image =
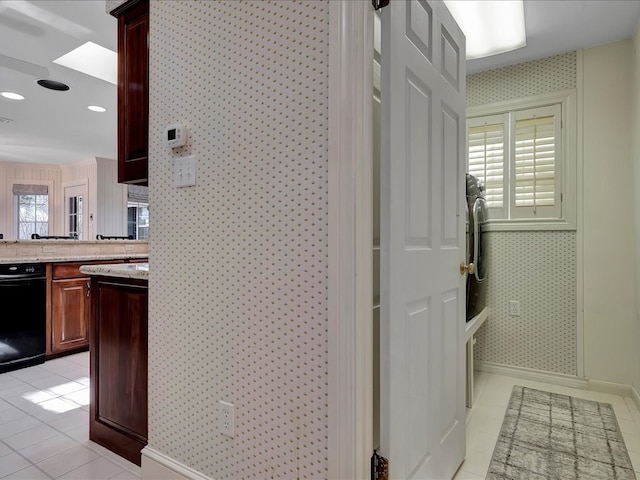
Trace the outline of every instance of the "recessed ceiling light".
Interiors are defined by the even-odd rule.
[[[96,112],[105,112],[106,110],[104,107],[92,105],[87,107],[90,110]]]
[[[475,59],[506,52],[526,46],[524,8],[522,0],[444,0],[445,4],[466,36],[466,59]]]
[[[117,86],[117,53],[92,42],[85,42],[87,43],[52,61],[55,63],[75,70],[111,83]]]
[[[8,99],[15,100],[23,100],[24,98],[24,96],[14,92],[5,91],[0,93],[2,96]]]

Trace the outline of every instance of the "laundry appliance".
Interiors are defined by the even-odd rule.
[[[481,312],[486,305],[487,276],[489,264],[489,255],[488,246],[489,238],[485,228],[488,220],[488,212],[484,186],[480,180],[467,173],[466,178],[467,222],[466,228],[467,234],[467,264],[473,263],[474,267],[467,276],[466,315],[466,321],[469,321]]]

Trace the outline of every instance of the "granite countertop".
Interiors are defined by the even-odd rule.
[[[93,241],[71,240],[5,240],[0,242],[0,263],[42,263],[65,262],[80,262],[137,259],[148,258],[148,242],[136,240],[100,240]]]
[[[103,276],[148,280],[149,270],[149,263],[130,263],[128,264],[102,264],[84,265],[80,267],[80,272],[90,275]]]
[[[45,256],[47,255],[29,257],[31,256],[18,257],[0,258],[0,264],[40,263],[57,263],[95,261],[124,260],[147,259],[149,254],[116,254],[94,255],[84,255],[64,254],[57,256]]]

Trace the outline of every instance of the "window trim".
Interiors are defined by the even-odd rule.
[[[525,218],[488,220],[487,231],[516,231],[539,230],[576,230],[577,226],[577,97],[575,88],[552,93],[467,108],[467,118],[505,114],[510,111],[530,109],[559,104],[561,105],[562,132],[560,141],[561,145],[560,192],[562,196],[561,218],[555,219],[541,219]]]

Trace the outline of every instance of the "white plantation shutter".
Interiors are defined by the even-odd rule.
[[[497,116],[478,118],[468,120],[468,172],[482,181],[485,187],[487,206],[496,212],[493,218],[504,218],[505,194],[505,182],[506,174],[505,170],[506,142],[505,115],[495,115]]]
[[[560,105],[517,111],[512,116],[512,148],[511,203],[511,218],[559,218],[561,213],[560,190],[560,142],[561,112]]]

